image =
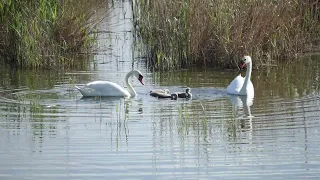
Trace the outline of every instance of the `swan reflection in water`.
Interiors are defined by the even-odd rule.
[[[137,112],[139,114],[143,114],[143,108],[142,99],[135,99],[134,101],[131,99],[126,99],[122,97],[106,97],[102,96],[90,97],[83,96],[78,100],[78,104],[84,105],[89,104],[99,104],[100,108],[96,108],[98,109],[102,109],[103,111],[108,110],[110,110],[110,114],[114,113],[115,110],[119,115],[123,110],[126,117],[129,113],[129,111],[133,112]]]
[[[241,96],[228,94],[228,96],[232,104],[233,108],[233,109],[237,111],[239,109],[243,108],[244,114],[248,117],[253,117],[251,113],[250,106],[254,105],[253,104],[253,101],[254,97],[252,96]]]
[[[252,132],[252,120],[254,116],[251,114],[251,110],[250,108],[253,104],[254,97],[252,96],[244,96],[232,95],[228,94],[228,96],[232,104],[233,109],[233,113],[236,113],[237,115],[238,110],[242,109],[244,114],[244,117],[246,118],[243,118],[239,121],[241,121],[241,128],[245,128],[245,122],[248,117],[249,126],[248,128],[249,132]],[[253,135],[248,134],[250,135],[249,139],[251,139],[250,137]]]

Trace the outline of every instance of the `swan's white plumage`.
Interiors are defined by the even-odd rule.
[[[253,85],[251,81],[248,81],[248,85],[246,89],[245,87],[245,91],[241,92],[240,92],[244,84],[245,80],[246,79],[239,74],[229,85],[227,88],[227,93],[237,95],[247,95],[249,94],[253,96],[254,94],[254,89]]]
[[[249,56],[245,56],[243,59],[244,61],[247,65],[246,77],[244,79],[240,74],[231,82],[227,88],[227,93],[237,95],[247,95],[254,96],[254,88],[252,83],[250,79],[251,75],[252,67],[252,62],[250,57]]]
[[[125,89],[119,85],[113,82],[107,81],[94,81],[87,84],[85,86],[81,88],[76,86],[76,87],[80,92],[83,96],[96,96],[115,97],[126,97],[128,98],[136,96],[136,92],[128,81],[129,77],[133,76],[137,77],[139,81],[143,84],[142,80],[143,78],[140,71],[134,70],[128,73],[125,78],[125,82],[128,86],[128,90]]]
[[[230,94],[239,94],[240,91],[242,87],[244,82],[244,78],[241,75],[240,73],[229,85],[227,88],[227,92]]]
[[[131,95],[129,92],[119,85],[115,83],[107,81],[95,81],[87,84],[82,88],[76,87],[81,93],[84,96],[100,96],[121,97],[130,97]]]

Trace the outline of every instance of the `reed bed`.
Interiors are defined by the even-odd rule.
[[[102,0],[70,0],[66,1],[62,0],[41,0],[37,1],[19,0],[4,0],[0,2],[0,52],[1,60],[8,62],[13,66],[37,68],[50,68],[59,65],[74,63],[78,63],[70,58],[70,54],[77,54],[80,52],[85,52],[93,42],[95,25],[99,22],[98,12],[103,9],[106,9],[107,3]]]
[[[319,40],[320,22],[320,3],[315,0],[289,0],[285,1],[275,0],[241,0],[237,1],[229,0],[178,0],[174,1],[170,0],[159,0],[155,1],[147,0],[137,0],[134,4],[134,21],[137,32],[149,49],[150,63],[153,68],[161,70],[182,68],[192,66],[190,65],[228,68],[232,68],[236,67],[236,62],[245,54],[253,56],[255,66],[268,65],[280,60],[291,60],[299,54],[309,50]]]

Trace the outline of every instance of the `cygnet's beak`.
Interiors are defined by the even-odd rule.
[[[143,81],[143,77],[140,73],[138,79],[142,85],[144,85]]]

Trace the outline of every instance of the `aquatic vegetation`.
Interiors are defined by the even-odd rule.
[[[18,0],[5,0],[0,2],[0,53],[1,59],[15,66],[37,68],[41,67],[49,68],[58,65],[72,64],[77,63],[69,54],[83,52],[90,47],[95,37],[94,32],[96,26],[103,14],[98,11],[103,9],[107,3],[100,0],[86,1],[82,0],[78,1],[74,0],[65,1],[47,0],[34,1]]]
[[[153,1],[139,0],[134,5],[134,24],[138,34],[147,45],[150,56],[150,66],[156,69],[177,69],[194,65],[201,66],[228,67],[236,67],[236,62],[245,54],[253,56],[256,60],[253,65],[256,66],[269,65],[276,60],[282,59],[291,60],[300,53],[312,50],[312,46],[316,43],[319,38],[320,26],[319,3],[315,1],[302,1],[246,0],[237,1],[225,0],[217,0],[201,1],[191,0],[187,1],[183,0],[174,1],[168,0]]]

